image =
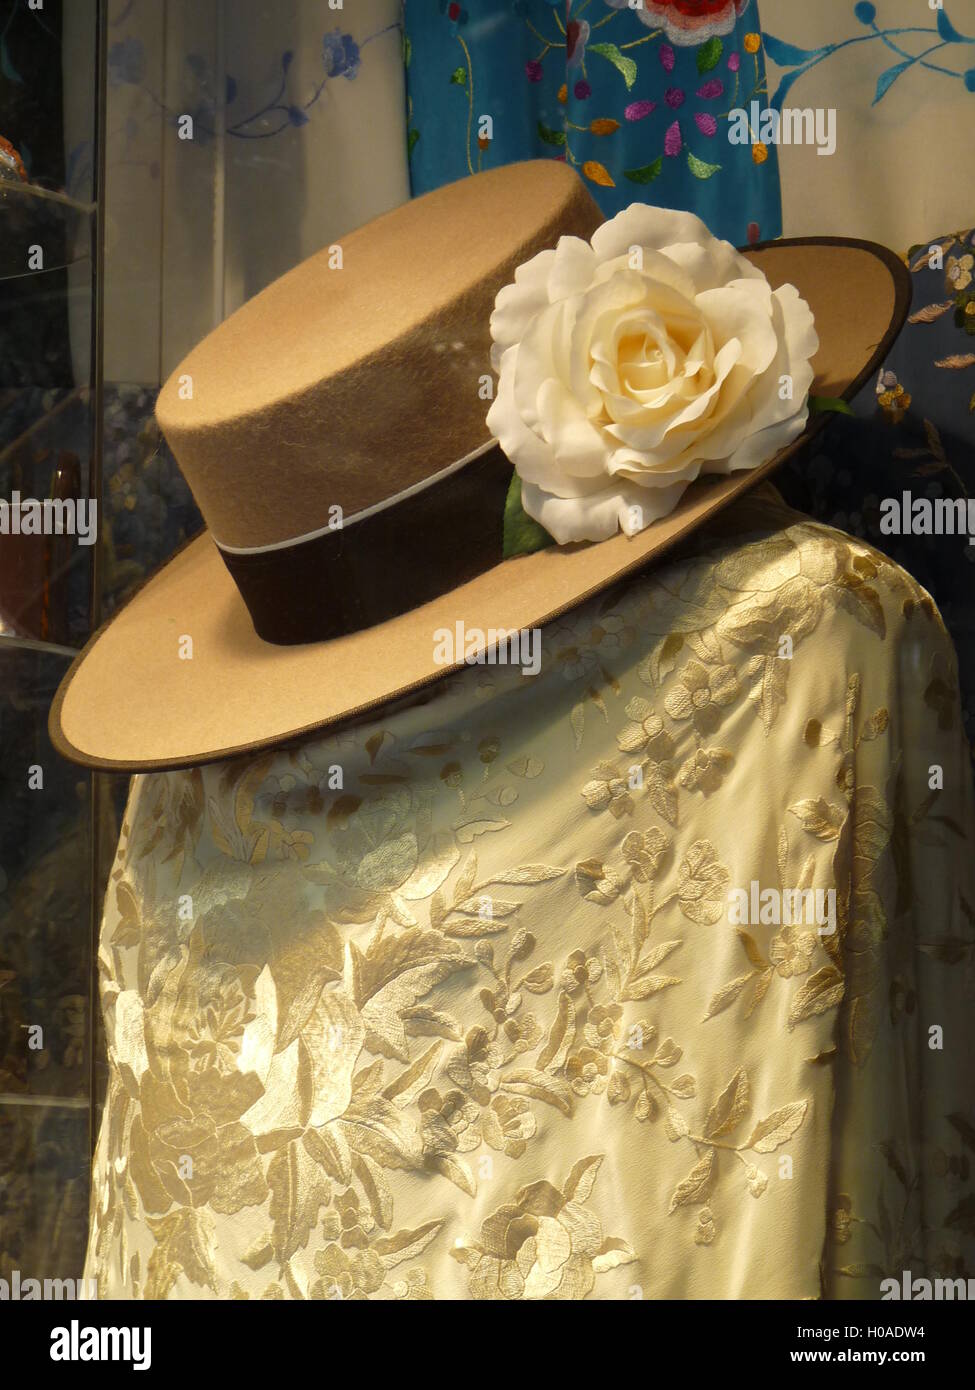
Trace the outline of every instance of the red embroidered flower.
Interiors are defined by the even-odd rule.
[[[642,6],[634,11],[641,23],[648,27],[664,29],[667,37],[672,43],[683,46],[698,45],[713,37],[731,34],[737,20],[745,11],[749,0],[643,0]],[[629,0],[605,0],[608,6],[618,9],[629,8]]]

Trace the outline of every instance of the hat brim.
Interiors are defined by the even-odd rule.
[[[70,760],[97,769],[128,772],[188,767],[258,750],[326,728],[428,685],[466,663],[436,664],[433,634],[439,629],[518,630],[542,625],[656,558],[807,445],[827,418],[814,414],[802,436],[761,468],[694,483],[671,514],[632,538],[620,535],[600,543],[550,548],[503,562],[453,591],[381,625],[329,641],[298,646],[276,646],[260,639],[212,539],[206,532],[186,545],[88,642],[63,679],[50,710],[49,731],[56,750]],[[850,399],[881,365],[905,319],[911,299],[910,275],[902,261],[886,248],[867,241],[828,237],[790,239],[760,244],[744,251],[775,287],[790,281],[812,308],[820,341],[813,394]],[[192,658],[181,658],[180,642],[192,638]]]

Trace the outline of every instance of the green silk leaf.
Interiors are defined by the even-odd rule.
[[[554,544],[553,538],[542,526],[525,512],[522,502],[522,486],[520,476],[514,471],[505,502],[503,524],[503,558],[507,559],[518,555],[529,554]]]

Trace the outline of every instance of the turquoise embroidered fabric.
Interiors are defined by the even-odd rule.
[[[696,212],[714,233],[737,245],[781,236],[782,223],[776,146],[757,143],[730,144],[728,114],[734,109],[767,104],[765,60],[756,0],[643,0],[638,9],[621,0],[408,0],[404,5],[411,183],[415,195],[479,170],[522,159],[548,156],[566,160],[579,170],[607,217],[636,200]]]

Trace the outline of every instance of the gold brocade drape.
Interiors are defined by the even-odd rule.
[[[931,599],[903,571],[863,543],[797,516],[768,488],[740,502],[687,551],[544,628],[542,674],[476,665],[365,723],[258,757],[134,780],[106,902],[100,958],[111,1075],[94,1176],[88,1274],[113,1297],[494,1298],[878,1298],[882,1278],[972,1275],[971,1061],[975,931],[971,769],[960,721],[953,648]]]

